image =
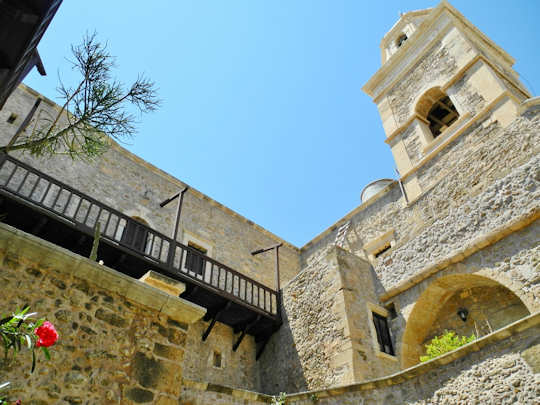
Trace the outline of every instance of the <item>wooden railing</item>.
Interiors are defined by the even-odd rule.
[[[132,251],[150,261],[168,275],[204,288],[242,305],[274,318],[278,317],[278,296],[275,291],[260,283],[203,254],[198,250],[175,241],[126,215],[10,156],[3,154],[0,158],[0,191],[19,198],[45,211],[49,215],[61,218],[72,226],[88,235],[93,235],[97,223],[100,224],[102,238]]]

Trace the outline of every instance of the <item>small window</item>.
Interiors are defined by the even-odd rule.
[[[147,223],[142,218],[136,217],[132,217],[131,220],[128,220],[121,237],[121,242],[127,246],[135,250],[140,252],[144,252],[146,247],[147,240],[148,234],[147,227]]]
[[[222,368],[222,354],[214,350],[213,355],[212,365],[217,368]]]
[[[375,328],[380,351],[390,355],[394,356],[394,350],[392,345],[391,338],[387,318],[372,311],[373,321]]]
[[[383,254],[391,249],[391,244],[389,243],[388,243],[382,247],[382,248],[378,250],[373,254],[375,258],[377,258]]]
[[[441,134],[443,131],[458,119],[459,115],[454,105],[448,96],[445,96],[434,103],[432,107],[427,116],[427,120],[429,121],[429,127],[434,138]]]
[[[205,265],[205,260],[204,256],[207,254],[207,250],[189,241],[188,245],[191,249],[187,249],[186,257],[185,268],[189,271],[193,272],[198,275],[202,275]]]
[[[391,320],[397,318],[397,311],[394,302],[391,302],[385,306],[385,308],[388,312],[388,318]]]
[[[403,44],[408,38],[406,34],[402,34],[396,41],[396,45],[398,48],[402,46]]]
[[[12,124],[14,123],[17,118],[17,115],[13,113],[11,113],[7,120],[7,123]]]

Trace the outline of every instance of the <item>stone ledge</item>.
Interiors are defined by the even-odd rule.
[[[154,271],[150,270],[141,277],[140,281],[159,289],[170,295],[177,297],[185,291],[186,287],[185,283],[178,281]]]
[[[536,312],[509,325],[451,352],[445,354],[436,358],[391,375],[384,377],[355,384],[333,387],[328,389],[311,391],[288,395],[287,400],[292,402],[311,399],[314,395],[319,399],[331,397],[352,392],[363,391],[395,385],[414,378],[430,371],[438,368],[474,352],[477,352],[486,346],[506,339],[527,329],[540,326],[540,312]]]
[[[194,380],[183,379],[182,384],[184,387],[199,391],[214,392],[232,396],[232,397],[239,398],[247,400],[264,402],[269,403],[271,402],[272,396],[247,390],[237,389],[222,385],[202,382],[192,381]]]
[[[166,315],[178,321],[186,323],[192,323],[202,318],[206,313],[206,309],[183,299],[172,296],[160,290],[105,266],[90,260],[58,246],[5,224],[0,224],[0,253],[5,255],[12,254],[19,256],[23,263],[36,263],[45,269],[50,268],[65,274],[69,277],[74,277],[82,279],[94,284],[105,290],[115,293],[155,311]]]
[[[524,101],[519,105],[518,112],[521,116],[522,115],[529,110],[535,108],[539,108],[540,106],[540,96],[536,96],[538,97],[533,97],[528,99]]]

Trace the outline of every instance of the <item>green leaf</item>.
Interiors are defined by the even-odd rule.
[[[49,348],[44,347],[41,347],[42,350],[47,360],[50,360],[51,358],[50,353],[48,349]]]

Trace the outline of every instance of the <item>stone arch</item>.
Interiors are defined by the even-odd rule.
[[[430,89],[423,93],[416,103],[415,110],[416,114],[426,121],[431,133],[434,138],[436,137],[459,118],[459,114],[451,99],[441,88],[437,86]]]
[[[440,334],[444,329],[455,330],[462,335],[474,333],[482,336],[530,314],[529,309],[515,292],[510,288],[491,278],[482,275],[465,273],[442,276],[431,283],[422,293],[416,302],[408,318],[402,340],[401,351],[401,360],[403,369],[416,365],[424,350],[424,344],[435,335]],[[468,308],[470,314],[466,322],[458,318],[456,309],[460,307]]]

